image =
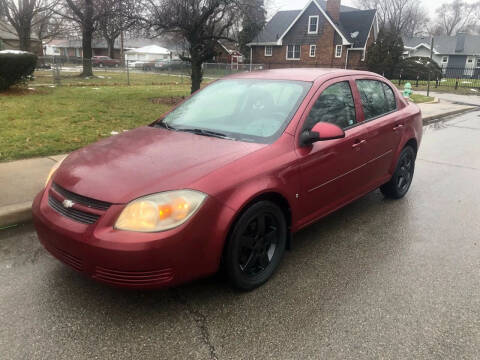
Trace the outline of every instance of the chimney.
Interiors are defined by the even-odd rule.
[[[327,0],[326,5],[326,11],[335,23],[338,23],[340,18],[340,10],[341,0]]]
[[[465,39],[467,34],[463,32],[458,32],[456,35],[456,45],[455,52],[462,52],[464,51],[465,43]]]

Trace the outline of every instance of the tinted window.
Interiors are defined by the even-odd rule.
[[[396,102],[394,94],[390,87],[380,81],[370,80],[358,80],[356,81],[361,98],[362,105],[366,121],[367,120],[377,117],[395,110],[396,108]]]
[[[330,86],[322,92],[320,96],[316,101],[306,121],[305,128],[310,130],[317,122],[327,122],[332,123],[344,129],[354,124],[355,122],[355,106],[350,86],[348,82],[340,82]]]
[[[393,111],[397,109],[397,106],[395,96],[393,90],[387,84],[383,83],[382,83],[387,102],[387,112],[389,112]]]

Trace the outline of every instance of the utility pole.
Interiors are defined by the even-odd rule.
[[[430,63],[428,65],[428,75],[427,92],[427,96],[429,96],[430,92],[430,77],[431,73],[430,68]],[[433,61],[432,59],[433,57],[433,51],[434,41],[434,37],[433,35],[431,39],[430,52],[430,62]]]
[[[121,24],[120,43],[120,57],[123,65],[125,66],[124,51],[124,23],[123,4],[123,0],[120,0],[120,8]]]
[[[125,65],[124,50],[124,32],[122,29],[120,36],[120,57],[123,65]]]

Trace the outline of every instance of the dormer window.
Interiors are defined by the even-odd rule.
[[[308,34],[318,34],[319,18],[319,16],[309,16],[308,30]]]

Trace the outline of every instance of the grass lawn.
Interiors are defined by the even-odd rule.
[[[34,90],[14,89],[6,93],[0,93],[0,161],[58,154],[74,150],[105,137],[111,136],[112,131],[119,132],[150,123],[170,108],[182,97],[189,94],[190,84],[180,85],[138,86],[79,87],[69,86],[55,88],[38,87]]]
[[[413,93],[410,97],[411,100],[415,103],[421,103],[430,102],[434,100],[434,98],[432,97]]]
[[[62,71],[60,78],[60,84],[63,86],[107,86],[128,85],[126,71],[120,70],[101,70],[94,69],[94,77],[86,78],[79,77],[79,72],[70,72]],[[133,71],[129,73],[131,85],[143,85],[190,84],[190,77],[187,75],[170,75],[162,73],[149,73]],[[34,74],[34,80],[29,83],[29,86],[53,85],[55,83],[52,70],[37,70]]]

